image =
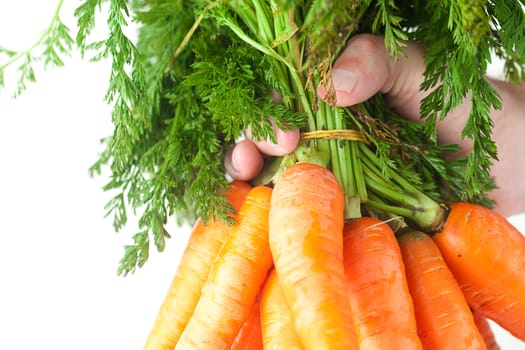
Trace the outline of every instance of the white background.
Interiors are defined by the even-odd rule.
[[[6,76],[9,90],[0,94],[0,349],[11,350],[46,349],[140,350],[174,273],[189,231],[188,227],[178,228],[172,223],[167,227],[173,238],[168,242],[166,251],[160,254],[153,250],[147,265],[133,275],[118,277],[115,270],[124,248],[137,228],[134,220],[119,234],[115,233],[110,219],[104,219],[104,206],[110,195],[100,190],[108,178],[89,178],[87,169],[96,159],[101,147],[98,140],[111,133],[110,109],[103,100],[107,85],[109,68],[107,63],[86,63],[76,54],[67,59],[65,68],[37,71],[37,84],[30,85],[27,91],[15,100],[10,98],[13,87],[12,75]],[[30,46],[47,26],[54,10],[55,0],[19,0],[0,3],[0,45],[14,49],[24,49]],[[502,349],[525,349],[525,344],[501,330],[495,330]],[[63,8],[62,17],[75,35],[75,23],[72,14],[79,2],[68,1]],[[513,221],[523,232],[525,228],[525,215],[514,217]]]

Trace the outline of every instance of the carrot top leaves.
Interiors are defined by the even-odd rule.
[[[226,151],[249,125],[257,138],[273,138],[271,118],[282,128],[300,127],[304,131],[352,128],[365,134],[370,144],[360,145],[360,141],[316,140],[302,143],[300,157],[310,154],[327,163],[345,191],[346,207],[403,213],[453,198],[488,204],[485,192],[493,186],[489,174],[491,163],[498,155],[491,139],[490,108],[501,108],[498,95],[483,80],[492,52],[505,61],[507,78],[516,81],[522,78],[525,65],[525,17],[519,0],[475,1],[381,1],[215,0],[84,0],[76,10],[77,32],[75,41],[59,17],[62,0],[58,0],[58,5],[48,30],[28,51],[17,52],[0,46],[0,87],[6,85],[3,76],[7,68],[20,67],[17,94],[25,88],[27,82],[35,80],[32,65],[42,58],[46,64],[59,66],[75,44],[84,57],[94,61],[107,59],[111,64],[106,100],[112,107],[113,133],[103,140],[104,149],[90,171],[94,177],[107,168],[111,175],[104,190],[115,193],[106,208],[117,232],[126,225],[129,212],[140,216],[138,230],[126,250],[117,273],[126,275],[147,262],[152,241],[158,251],[162,251],[169,236],[163,225],[174,216],[179,223],[215,216],[227,220],[232,209],[223,194],[227,184],[222,161]],[[329,81],[331,65],[350,36],[359,32],[384,34],[386,46],[394,56],[403,54],[404,39],[412,39],[428,45],[426,79],[421,88],[438,87],[422,104],[423,127],[391,118],[377,97],[355,108],[335,108],[316,98],[316,85]],[[474,107],[463,134],[475,142],[471,154],[454,162],[443,160],[443,155],[454,152],[454,145],[436,145],[435,124],[465,98],[470,98]],[[92,39],[99,26],[106,26],[105,38]],[[389,186],[373,178],[395,179],[395,175],[401,178]],[[282,104],[274,104],[273,91],[282,95]],[[411,194],[402,194],[405,182],[410,184]],[[347,217],[359,215],[351,208]],[[133,21],[137,32],[128,27]],[[375,156],[365,155],[363,147]]]
[[[54,67],[60,67],[64,65],[63,58],[71,55],[74,41],[68,28],[60,17],[60,11],[63,4],[63,0],[59,0],[57,4],[49,25],[42,33],[35,43],[25,50],[11,50],[5,47],[0,44],[0,91],[6,86],[5,73],[8,68],[16,67],[18,74],[18,79],[16,88],[13,96],[16,97],[25,91],[28,84],[36,81],[36,77],[34,65],[43,63],[43,68]]]

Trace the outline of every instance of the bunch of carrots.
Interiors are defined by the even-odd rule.
[[[499,349],[487,321],[491,319],[525,342],[525,237],[502,216],[482,206],[465,202],[449,204],[439,230],[429,234],[407,225],[395,228],[386,221],[369,215],[345,220],[343,191],[334,174],[323,166],[304,162],[294,164],[284,170],[273,186],[255,185],[237,181],[231,182],[227,195],[236,212],[233,226],[218,220],[197,221],[170,287],[144,346],[144,350],[169,349],[316,349]]]

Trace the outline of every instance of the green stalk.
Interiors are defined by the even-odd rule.
[[[371,207],[379,210],[386,213],[390,213],[402,216],[406,218],[411,218],[409,217],[413,216],[413,211],[409,209],[397,206],[390,205],[380,201],[373,199],[369,198],[366,204]]]
[[[274,37],[267,33],[273,28],[279,30],[283,30],[274,16],[269,17],[266,11],[264,11],[260,1],[252,0],[257,10],[254,14],[247,10],[250,7],[243,3],[244,6],[237,4],[231,4],[232,10],[244,20],[250,21],[247,25],[258,40],[253,39],[246,33],[235,23],[231,19],[222,17],[216,20],[230,28],[238,37],[249,45],[263,53],[277,60],[281,64],[276,64],[276,68],[281,82],[287,82],[289,77],[291,81],[291,86],[290,91],[295,93],[299,101],[298,108],[300,105],[307,116],[309,129],[315,130],[315,122],[312,110],[304,88],[304,84],[292,62],[287,60],[288,52],[284,52],[284,55],[280,54],[271,47],[271,42],[283,33],[276,31]],[[264,33],[266,33],[267,37],[260,37],[261,33],[256,28],[263,28]],[[273,26],[268,22],[269,18],[273,19]],[[267,14],[261,16],[261,11]]]
[[[389,207],[389,211],[395,213],[399,209],[392,209],[395,207],[409,209],[412,213],[406,216],[422,229],[427,232],[435,232],[440,228],[446,215],[446,210],[438,203],[431,199],[396,172],[390,168],[384,169],[379,169],[379,161],[374,153],[365,145],[360,145],[361,153],[363,162],[365,165],[366,183],[380,198],[392,203],[392,207]],[[382,174],[381,170],[387,171],[391,182],[387,183],[384,179],[384,176],[377,175]]]
[[[304,88],[304,84],[302,80],[296,70],[292,70],[294,71],[290,71],[290,74],[293,85],[294,84],[298,99],[299,99],[307,116],[308,128],[310,130],[316,130],[315,117],[311,105]]]
[[[345,180],[342,176],[341,168],[341,164],[338,149],[337,140],[329,140],[330,150],[330,157],[331,167],[332,172],[336,177],[341,185],[342,188],[345,194],[346,193]],[[318,115],[323,119],[327,127],[327,130],[331,130],[335,129],[335,122],[331,115],[327,116],[326,113],[326,109],[327,105],[321,102],[319,105]]]
[[[251,9],[245,1],[241,0],[242,1],[230,1],[229,4],[231,9],[240,17],[242,21],[249,29],[254,35],[258,36],[258,24],[257,15],[254,10]]]
[[[420,203],[418,199],[408,192],[402,193],[400,189],[394,188],[387,183],[384,179],[378,176],[366,165],[363,167],[367,185],[369,186],[371,190],[379,194],[383,197],[389,200],[399,204],[405,207],[413,208],[417,208]]]
[[[249,5],[245,2],[241,2],[243,6],[237,3],[232,8],[242,20],[250,21],[247,26],[252,32],[253,38],[243,31],[241,27],[230,18],[223,18],[222,21],[241,39],[256,49],[277,60],[275,67],[278,76],[282,83],[288,82],[291,94],[297,102],[296,109],[307,114],[307,131],[344,129],[348,127],[344,118],[339,109],[321,101],[317,101],[314,91],[309,95],[306,90],[305,82],[308,78],[304,75],[302,55],[305,51],[306,39],[298,37],[293,19],[293,12],[279,12],[258,0],[250,0]],[[345,217],[349,218],[361,216],[360,206],[367,198],[366,178],[361,164],[360,147],[353,141],[331,140],[314,140],[309,146],[301,145],[295,153],[295,157],[301,161],[310,161],[318,163],[329,157],[332,171],[338,180],[345,194]],[[312,85],[316,85],[320,80],[314,71]],[[311,7],[309,14],[315,13],[315,9]]]
[[[313,162],[319,162],[319,158],[324,159],[329,157],[331,161],[331,170],[339,181],[345,194],[345,206],[346,210],[345,217],[349,218],[361,216],[360,207],[360,198],[366,198],[366,190],[362,174],[355,172],[360,170],[357,152],[358,149],[349,142],[334,140],[327,141],[323,140],[317,140],[312,143],[316,151],[310,150],[309,156]],[[278,52],[289,62],[293,63],[297,70],[289,72],[294,91],[301,103],[302,109],[307,115],[308,125],[307,129],[310,131],[330,129],[343,129],[347,127],[342,116],[337,108],[331,106],[319,100],[315,113],[312,108],[314,96],[308,97],[305,90],[304,79],[297,73],[302,65],[302,54],[304,50],[300,45],[296,34],[287,40],[286,50],[283,49],[283,44],[277,47]],[[274,16],[275,39],[288,35],[296,30],[293,21],[293,11],[287,14]],[[296,153],[299,158],[306,153],[302,146]],[[314,79],[314,85],[318,80],[317,75]],[[358,164],[358,167],[354,168],[353,163]]]
[[[271,9],[269,14],[260,2],[261,1],[253,0],[252,2],[254,6],[257,19],[258,29],[258,36],[262,38],[266,44],[273,42],[274,38],[272,27],[268,21],[269,18],[272,18],[271,13]]]
[[[348,169],[351,164],[349,143],[338,140],[335,140],[335,142],[337,153],[341,167],[340,171],[341,171],[342,184],[346,194],[352,196],[356,194],[356,189],[354,185],[354,181],[352,169]],[[329,107],[326,103],[322,103],[328,107],[326,107],[331,113],[330,117],[334,118],[334,129],[345,129],[346,127],[343,122],[341,116],[338,112],[338,109],[334,107]]]
[[[357,158],[353,157],[351,150],[355,147],[355,141],[351,141],[335,140],[335,142],[340,165],[340,176],[342,179],[342,184],[345,195],[345,219],[361,217],[360,207],[362,196],[357,185],[358,181],[363,178],[361,173],[358,172],[357,162]],[[335,121],[335,129],[346,129],[347,127],[338,108],[327,106],[327,108],[332,112],[331,115]]]
[[[334,148],[333,144],[328,140],[315,140],[314,145],[325,158],[328,163],[333,156]],[[324,109],[320,108],[315,115],[316,117],[316,125],[314,130],[324,130],[329,129],[329,125],[327,124],[327,120]],[[334,164],[332,161],[332,170],[335,164],[336,168],[340,167],[338,163]]]
[[[365,180],[363,175],[363,171],[361,159],[359,149],[359,144],[356,142],[350,142],[351,158],[351,163],[354,170],[353,175],[354,173],[354,178],[356,189],[356,193],[359,194],[361,202],[364,203],[368,200],[368,198]]]
[[[258,31],[253,33],[257,37],[276,52],[282,59],[278,62],[287,62],[287,64],[277,64],[276,66],[277,74],[280,82],[290,82],[290,72],[296,70],[289,67],[297,67],[296,63],[289,59],[290,56],[288,46],[281,44],[274,47],[276,40],[284,36],[288,31],[288,23],[283,18],[283,13],[273,13],[273,9],[269,7],[267,2],[262,2],[255,0],[251,0],[254,6],[256,18],[257,18],[256,22],[258,26]],[[288,85],[288,89],[293,92],[295,90]],[[300,104],[296,104],[296,108],[300,106]]]
[[[267,44],[262,44],[252,38],[247,34],[235,23],[230,19],[222,17],[216,20],[221,24],[227,26],[231,30],[242,40],[256,49],[269,56],[279,61],[289,68],[291,72],[292,71],[296,71],[294,67]]]

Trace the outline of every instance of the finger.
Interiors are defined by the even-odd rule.
[[[263,164],[263,158],[259,150],[251,140],[241,140],[233,148],[229,150],[224,160],[224,164],[227,172],[233,179],[240,180],[249,180],[258,175],[262,168]]]
[[[350,39],[347,46],[334,63],[332,70],[332,83],[335,90],[337,106],[348,106],[363,102],[381,90],[386,83],[389,75],[389,55],[384,45],[382,37],[373,35],[358,35]],[[327,93],[327,88],[324,86],[320,86],[318,91],[321,98],[325,98]]]
[[[384,45],[384,37],[370,34],[359,34],[350,39],[347,46],[335,62],[332,71],[332,82],[335,89],[337,106],[349,106],[363,102],[379,92],[386,94],[388,103],[394,109],[399,109],[407,118],[417,118],[419,114],[419,103],[425,95],[418,90],[423,80],[424,65],[423,54],[425,49],[412,42],[408,42],[404,50],[404,54],[394,59]],[[321,98],[325,98],[327,91],[326,87],[320,86],[318,91]]]
[[[253,140],[250,127],[246,130],[246,134],[247,138],[251,139],[253,142],[262,153],[273,156],[282,156],[290,153],[294,151],[299,141],[300,137],[300,133],[298,129],[286,130],[280,130],[274,123],[274,129],[276,140],[276,144],[268,140],[259,140],[257,141]]]
[[[393,110],[409,120],[420,121],[420,108],[422,100],[433,90],[421,91],[421,85],[424,80],[425,64],[424,59],[425,49],[413,41],[408,41],[403,49],[403,55],[394,58],[384,45],[384,37],[370,34],[360,34],[352,37],[349,41],[347,46],[334,63],[332,71],[332,81],[336,96],[336,105],[341,106],[349,106],[363,102],[379,92],[384,94],[387,105]],[[458,144],[464,153],[468,153],[471,148],[471,140],[462,137],[462,131],[471,108],[470,100],[466,99],[447,115],[445,119],[438,122],[438,138],[440,142]],[[320,97],[326,100],[327,88],[319,85],[318,92]]]

